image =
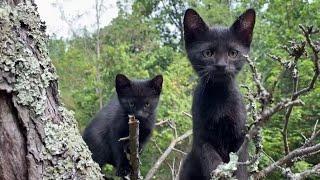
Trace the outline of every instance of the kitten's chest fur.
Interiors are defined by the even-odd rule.
[[[227,84],[204,84],[200,83],[196,89],[193,103],[192,112],[194,117],[193,120],[193,124],[195,135],[195,139],[196,143],[208,143],[215,147],[221,156],[227,161],[229,152],[236,152],[243,141],[246,117],[246,113],[241,96],[234,81]]]

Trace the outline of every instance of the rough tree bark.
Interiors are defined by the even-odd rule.
[[[0,180],[23,179],[103,179],[97,164],[92,161],[90,152],[82,139],[77,127],[76,122],[71,112],[67,111],[63,106],[59,99],[57,76],[54,68],[48,55],[46,44],[47,38],[45,34],[46,25],[40,19],[37,9],[31,0],[2,0],[0,3]]]
[[[139,174],[139,166],[140,162],[139,157],[139,120],[135,119],[135,116],[129,115],[129,123],[128,121],[129,127],[129,140],[130,158],[130,164],[132,168],[132,172],[130,174],[130,180],[138,180],[140,179]]]

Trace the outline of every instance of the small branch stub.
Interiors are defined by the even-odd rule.
[[[135,117],[134,115],[129,115],[129,123],[128,121],[129,127],[129,139],[130,157],[130,164],[132,168],[132,170],[130,174],[130,180],[136,180],[140,179],[139,174],[139,162],[140,164],[139,157],[139,122]]]

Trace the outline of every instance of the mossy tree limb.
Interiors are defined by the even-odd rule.
[[[30,1],[7,0],[0,3],[0,118],[0,179],[103,179],[97,164],[92,161],[90,152],[82,139],[77,127],[76,121],[71,113],[65,109],[59,99],[57,75],[49,57],[46,46],[47,40],[45,33],[46,25],[41,21],[35,5]]]

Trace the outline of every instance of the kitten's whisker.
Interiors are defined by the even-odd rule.
[[[204,70],[199,72],[200,76],[200,77],[205,76],[209,73],[208,72]]]
[[[201,65],[195,64],[192,66],[199,67],[207,67],[205,65]]]
[[[204,78],[206,80],[208,78],[209,72],[205,71],[207,72],[203,72],[200,77],[200,78]]]
[[[199,71],[198,72],[200,76],[200,77],[205,76],[208,74],[208,70],[204,69]]]

